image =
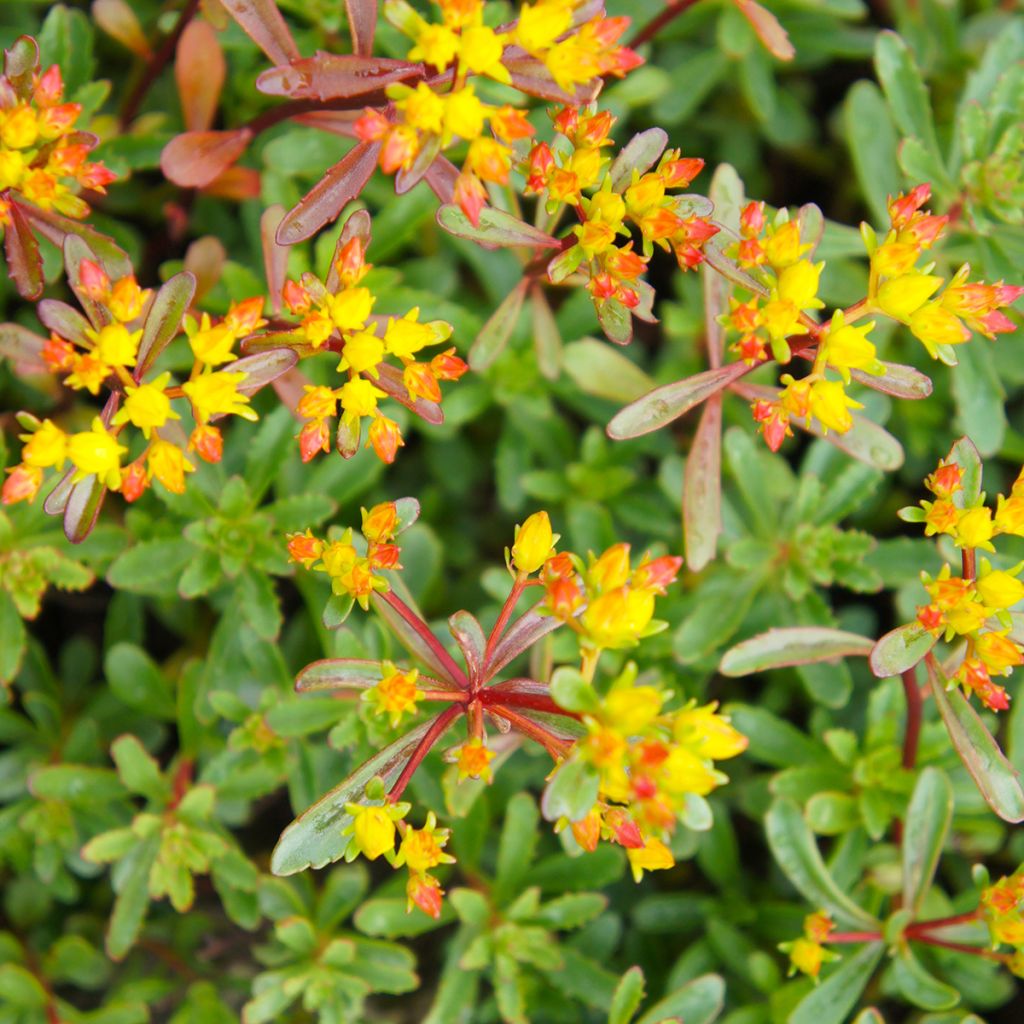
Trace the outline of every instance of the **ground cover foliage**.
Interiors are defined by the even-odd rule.
[[[0,129],[2,507],[0,517],[0,1022],[500,1022],[646,1024],[1003,1024],[1021,1018],[1024,965],[1024,718],[1014,672],[1024,661],[1024,446],[1018,328],[1024,252],[1024,18],[1012,3],[832,0],[678,0],[407,3],[403,0],[101,0],[3,5]]]

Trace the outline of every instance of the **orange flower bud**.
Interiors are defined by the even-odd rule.
[[[361,510],[363,535],[370,543],[387,543],[392,539],[398,524],[397,505],[393,502],[387,502],[376,505],[368,511]]]
[[[468,365],[460,358],[455,355],[455,349],[451,348],[432,358],[430,365],[431,371],[438,380],[455,381],[461,378],[468,370]]]
[[[290,561],[302,564],[307,569],[320,559],[324,548],[324,542],[313,536],[308,528],[304,533],[296,533],[287,535],[287,548]]]
[[[909,223],[912,217],[930,198],[930,183],[924,183],[915,187],[907,194],[900,194],[894,199],[890,196],[888,204],[888,211],[893,227],[898,228],[902,227]]]
[[[680,188],[688,186],[698,175],[702,170],[705,164],[704,160],[700,158],[677,158],[662,164],[659,170],[666,188]]]
[[[216,427],[207,424],[198,426],[193,431],[189,440],[189,451],[195,451],[205,461],[209,463],[217,463],[221,461],[223,450],[223,440],[220,430]]]
[[[627,849],[641,849],[645,845],[643,836],[635,821],[623,811],[612,807],[605,816],[605,822],[611,830],[613,841]]]
[[[131,503],[139,499],[149,486],[149,480],[143,460],[139,459],[131,463],[125,470],[122,476],[121,492],[126,501]]]
[[[330,450],[330,434],[325,420],[312,420],[304,425],[298,436],[300,443],[300,451],[303,462],[309,462],[321,451],[326,452]]]
[[[454,200],[475,227],[479,224],[480,212],[487,201],[487,193],[481,181],[474,174],[464,171],[456,179],[454,191]]]
[[[391,174],[401,169],[408,169],[412,164],[420,147],[415,130],[405,125],[396,125],[389,129],[380,154],[380,167],[385,174]]]
[[[369,429],[369,441],[378,457],[387,464],[393,463],[399,447],[404,446],[404,441],[396,422],[379,413],[374,419]]]
[[[361,116],[355,121],[353,126],[356,137],[362,142],[372,142],[382,140],[392,126],[387,117],[378,111],[368,107]]]
[[[70,370],[75,357],[75,349],[71,344],[58,336],[51,333],[50,337],[43,344],[42,357],[52,371]]]
[[[411,363],[403,370],[403,382],[410,395],[414,398],[422,398],[438,403],[442,397],[439,385],[430,365],[425,363]]]
[[[23,501],[31,502],[35,497],[41,485],[43,477],[43,468],[22,464],[6,469],[8,475],[0,492],[0,502],[4,505],[10,505]]]
[[[588,852],[593,852],[596,848],[600,839],[601,825],[601,816],[599,810],[595,808],[588,813],[584,818],[570,823],[572,834],[581,848]]]
[[[311,308],[312,300],[307,290],[295,281],[287,280],[282,290],[282,297],[285,304],[292,313],[297,315],[306,312]]]
[[[103,269],[95,262],[89,259],[83,259],[80,265],[79,274],[79,286],[83,293],[91,299],[98,301],[106,297],[110,290],[111,284],[109,277]]]
[[[335,263],[335,267],[341,281],[346,287],[350,287],[358,283],[365,274],[368,269],[365,262],[365,245],[363,239],[359,237],[353,237],[341,248]]]
[[[61,71],[59,66],[55,64],[49,67],[39,78],[35,86],[33,96],[35,103],[41,107],[51,107],[60,103],[63,95],[63,84]]]
[[[431,917],[435,919],[439,918],[441,913],[443,892],[438,881],[428,874],[411,876],[407,884],[407,894],[409,901]]]
[[[683,561],[681,557],[665,555],[649,562],[642,562],[635,572],[633,578],[633,585],[653,590],[659,594],[664,594],[667,586],[674,582],[682,565]]]

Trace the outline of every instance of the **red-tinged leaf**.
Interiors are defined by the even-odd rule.
[[[282,292],[287,275],[289,249],[277,243],[276,234],[285,213],[283,206],[275,204],[264,210],[260,220],[260,229],[266,281],[272,310],[276,314],[280,313],[282,308]]]
[[[165,146],[160,159],[161,170],[170,181],[182,187],[202,188],[209,185],[230,168],[246,149],[252,137],[252,132],[247,127],[228,131],[211,131],[187,132],[175,137]]]
[[[607,432],[612,439],[621,440],[640,436],[658,429],[675,420],[714,394],[720,392],[752,369],[740,361],[693,376],[658,388],[622,409],[608,425]]]
[[[428,721],[419,725],[366,761],[344,781],[324,796],[289,825],[282,834],[272,854],[271,871],[277,875],[290,875],[311,867],[319,868],[342,858],[350,836],[341,834],[352,820],[345,808],[345,804],[361,802],[367,783],[376,776],[380,776],[388,787],[395,782],[407,760],[433,723]]]
[[[125,0],[93,0],[91,11],[92,18],[102,31],[120,43],[127,49],[145,61],[151,58],[152,52],[149,43],[132,6]]]
[[[22,34],[4,53],[4,74],[20,99],[25,100],[30,99],[33,86],[33,75],[39,63],[39,48],[34,38]]]
[[[245,356],[283,348],[289,348],[295,351],[299,358],[304,358],[322,351],[309,344],[297,341],[295,334],[288,331],[273,331],[250,335],[241,342],[240,349]]]
[[[314,111],[293,116],[291,120],[296,123],[348,138],[356,138],[355,123],[362,114],[362,110],[346,110],[342,111]]]
[[[654,380],[638,366],[619,351],[603,341],[591,338],[586,338],[567,344],[563,356],[564,368],[576,385],[585,393],[618,403],[630,402],[647,393],[654,387]]]
[[[216,236],[205,235],[191,243],[186,251],[184,259],[184,269],[193,274],[196,280],[195,293],[191,302],[198,304],[207,293],[220,281],[227,256],[224,246]]]
[[[278,229],[277,240],[281,245],[292,245],[309,238],[325,225],[335,220],[348,202],[358,196],[372,175],[377,163],[380,143],[357,143],[341,161],[328,170],[317,184],[283,219]]]
[[[311,99],[321,101],[359,97],[382,92],[389,84],[423,77],[423,66],[402,60],[354,55],[341,55],[319,52],[314,57],[298,59],[288,64],[264,71],[257,79],[257,88],[266,95],[285,96],[294,99]]]
[[[85,540],[94,526],[108,489],[94,475],[90,475],[71,487],[64,512],[63,524],[65,535],[70,542],[76,544]]]
[[[846,657],[868,657],[875,645],[871,639],[845,631],[827,627],[803,626],[788,628],[771,629],[734,646],[723,655],[718,671],[726,676],[737,677],[784,667],[836,661]]]
[[[181,333],[183,317],[191,305],[196,287],[196,279],[190,272],[184,271],[175,275],[162,285],[155,296],[145,321],[133,378],[139,382],[168,344]]]
[[[9,218],[4,238],[5,252],[8,268],[8,274],[15,284],[19,293],[26,299],[37,299],[42,293],[44,285],[42,262],[38,241],[32,232],[31,227],[19,204],[9,203]]]
[[[19,373],[38,373],[47,372],[48,368],[41,355],[46,340],[25,327],[14,323],[0,324],[0,356],[11,361]]]
[[[610,167],[611,184],[614,191],[621,192],[631,183],[633,170],[643,174],[659,160],[668,143],[668,135],[662,128],[654,127],[634,135],[620,151]]]
[[[185,28],[178,42],[175,65],[175,76],[186,130],[196,132],[208,130],[213,123],[226,76],[226,63],[216,32],[208,22],[201,20],[191,20]]]
[[[425,421],[433,425],[439,425],[444,422],[443,410],[439,404],[423,398],[412,399],[409,394],[402,380],[402,371],[389,364],[383,363],[378,366],[379,378],[375,383],[382,390]]]
[[[553,313],[541,286],[535,282],[531,289],[532,323],[538,366],[542,375],[549,380],[557,380],[562,367],[562,338]]]
[[[71,481],[76,469],[72,468],[66,471],[61,478],[46,497],[43,503],[43,509],[49,515],[62,515],[66,509],[73,485]]]
[[[292,415],[298,419],[297,407],[299,402],[304,395],[306,386],[310,384],[308,377],[298,369],[292,368],[273,381],[272,385],[276,394],[284,406],[288,408]]]
[[[633,317],[631,312],[623,303],[616,299],[610,298],[599,303],[596,308],[599,323],[605,336],[614,343],[623,346],[628,345],[633,339]]]
[[[753,0],[734,0],[737,7],[750,24],[767,50],[780,60],[792,60],[796,52],[786,31],[771,12]]]
[[[439,208],[436,219],[440,226],[453,235],[476,242],[487,248],[522,246],[556,249],[560,246],[560,242],[548,234],[501,210],[485,206],[481,211],[478,225],[474,226],[466,215],[458,206],[447,204]]]
[[[531,609],[513,623],[492,651],[484,670],[487,678],[493,678],[508,664],[542,638],[562,625],[561,620],[549,615],[541,615],[535,610]]]
[[[354,424],[341,417],[337,424],[335,440],[335,448],[344,459],[350,459],[358,453],[362,435],[362,420],[356,420]]]
[[[1024,822],[1024,795],[1018,774],[1006,757],[978,714],[959,690],[946,691],[945,685],[947,681],[939,670],[930,674],[932,692],[941,716],[956,750],[987,804],[1003,820],[1012,823]]]
[[[686,461],[682,507],[683,515],[685,555],[688,568],[697,573],[714,558],[721,527],[721,451],[722,395],[718,393],[710,396],[701,415],[695,437]]]
[[[503,63],[509,71],[513,87],[529,95],[551,102],[575,106],[585,106],[596,99],[602,84],[600,79],[576,87],[574,93],[569,93],[558,86],[547,67],[535,58],[526,55],[517,56],[514,49],[511,56],[507,50]]]
[[[382,662],[358,659],[324,659],[309,664],[299,672],[295,682],[295,690],[300,693],[330,690],[365,690],[377,685],[383,677]]]
[[[417,522],[421,513],[421,507],[418,500],[412,497],[403,497],[394,500],[396,518],[393,534],[398,536]]]
[[[931,379],[913,367],[892,363],[883,362],[886,372],[881,376],[874,376],[858,370],[851,370],[851,377],[861,384],[874,390],[903,399],[914,400],[924,399],[931,395],[933,388]]]
[[[85,331],[90,328],[89,321],[76,309],[58,300],[42,299],[37,307],[37,314],[40,320],[48,329],[62,338],[80,345],[86,345],[88,341]]]
[[[409,191],[424,178],[438,157],[441,149],[441,137],[433,134],[427,144],[420,149],[409,169],[402,168],[395,174],[394,187],[396,194],[402,195]]]
[[[726,232],[722,231],[706,242],[703,251],[706,263],[732,283],[736,284],[755,295],[768,296],[766,288],[744,271],[724,253],[723,247],[731,244],[734,239]]]
[[[220,0],[221,4],[247,34],[275,65],[286,64],[299,58],[300,54],[290,31],[274,0]]]
[[[454,191],[459,172],[458,168],[443,156],[439,156],[426,171],[424,179],[441,204],[451,204],[454,199]]]
[[[954,495],[954,503],[960,508],[971,507],[978,499],[981,492],[982,478],[982,463],[980,453],[970,438],[965,436],[960,438],[954,443],[946,457],[945,462],[954,462],[962,469],[961,490]]]
[[[230,364],[227,369],[232,372],[246,372],[247,379],[237,388],[239,392],[251,396],[295,366],[297,359],[296,353],[288,348],[280,348],[243,357]]]
[[[259,171],[253,168],[235,165],[228,168],[221,173],[208,185],[203,188],[204,195],[238,202],[259,198],[261,191],[261,179]]]
[[[519,320],[528,285],[527,280],[523,278],[501,302],[480,330],[470,349],[468,359],[470,367],[476,372],[482,372],[491,366],[505,348]]]
[[[477,619],[470,612],[462,610],[455,613],[448,620],[450,630],[463,655],[466,664],[468,677],[471,683],[475,680],[483,681],[484,659],[486,640],[484,633]]]
[[[886,678],[899,675],[917,665],[936,644],[937,640],[918,623],[914,622],[900,626],[881,637],[873,647],[869,659],[869,665],[874,675],[879,678]]]
[[[37,233],[58,247],[63,248],[66,239],[73,235],[82,240],[91,252],[91,258],[100,262],[114,279],[133,273],[133,268],[127,255],[112,238],[98,231],[89,225],[59,214],[52,210],[42,210],[21,199],[12,200],[12,206],[16,204]]]
[[[721,365],[725,346],[725,330],[719,318],[728,311],[728,302],[731,290],[725,277],[706,264],[700,269],[705,307],[705,341],[710,368],[715,369]],[[716,214],[730,222],[735,218],[738,224],[738,207],[743,198],[742,183],[729,165],[721,165],[713,177],[709,193]]]
[[[359,55],[368,56],[372,54],[376,26],[378,18],[378,0],[344,0],[348,19],[353,52]]]
[[[81,264],[85,260],[96,261],[96,255],[81,237],[74,235],[69,235],[64,239],[63,250],[66,277],[70,286],[92,325],[97,328],[110,322],[110,317],[105,307],[87,295],[80,287]]]
[[[361,209],[354,211],[346,220],[338,238],[325,282],[328,291],[335,292],[340,289],[340,279],[337,267],[338,261],[345,246],[357,237],[362,243],[364,256],[372,241],[372,222],[368,211]]]

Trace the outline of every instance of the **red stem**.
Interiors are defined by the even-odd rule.
[[[549,696],[542,694],[533,694],[504,691],[500,687],[482,690],[479,697],[485,705],[498,703],[509,706],[545,712],[579,720],[581,716],[574,712],[568,711],[559,705]]]
[[[860,932],[852,931],[850,932],[834,932],[829,935],[826,941],[829,943],[837,943],[841,944],[850,943],[858,943],[878,941],[882,938],[881,934],[877,932],[863,931]]]
[[[563,760],[570,754],[573,743],[559,739],[542,726],[515,712],[502,704],[495,704],[490,707],[491,711],[504,717],[519,731],[542,745],[555,760]]]
[[[139,80],[124,102],[119,117],[120,129],[125,130],[134,119],[144,99],[163,69],[172,58],[178,42],[185,28],[196,14],[201,0],[187,0],[172,31],[166,36],[160,47],[150,58]]]
[[[1009,961],[1011,954],[1001,954],[988,949],[979,947],[964,943],[952,942],[938,939],[928,936],[914,936],[914,940],[936,947],[969,954],[1004,963]]]
[[[467,689],[469,685],[467,677],[437,639],[424,621],[418,616],[392,591],[379,592],[379,597],[392,607],[430,648],[432,652],[449,676],[449,681],[463,689]]]
[[[976,575],[976,554],[974,549],[964,548],[962,551],[962,576],[965,581],[974,580]]]
[[[952,916],[916,922],[908,926],[905,931],[908,937],[916,937],[919,932],[930,931],[975,921],[980,918],[980,908],[971,911]]]
[[[489,661],[495,647],[506,627],[509,619],[525,587],[525,577],[517,576],[499,614],[498,618],[488,637],[483,658],[483,665],[486,666]]]
[[[922,721],[923,701],[920,688],[917,682],[916,671],[914,666],[902,673],[902,678],[907,707],[907,713],[902,756],[902,766],[907,769],[913,769],[916,765]]]
[[[460,714],[464,713],[465,709],[461,704],[452,706],[446,709],[437,716],[414,750],[405,766],[388,793],[388,800],[395,802],[399,799],[413,775],[427,754],[451,722]]]
[[[627,45],[633,49],[652,39],[668,24],[695,4],[698,0],[678,0],[678,2],[671,3],[657,15],[653,18],[630,39]]]

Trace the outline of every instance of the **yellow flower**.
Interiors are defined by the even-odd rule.
[[[375,298],[366,287],[356,287],[347,289],[328,298],[327,307],[331,320],[341,332],[353,332],[363,329],[371,313]]]
[[[808,334],[808,328],[800,323],[800,310],[791,300],[779,298],[766,302],[761,310],[761,323],[768,332],[772,340],[782,342],[788,335]]]
[[[1009,498],[999,495],[995,520],[995,525],[999,532],[1020,536],[1024,536],[1024,496],[1013,495]]]
[[[687,708],[674,715],[673,733],[677,742],[691,749],[701,757],[716,760],[732,758],[745,751],[750,741],[731,724],[729,719],[716,713],[718,704],[714,702],[702,707]]]
[[[180,419],[179,415],[172,409],[170,400],[164,392],[170,381],[170,372],[165,372],[152,382],[134,387],[129,386],[125,390],[126,398],[123,406],[113,418],[112,423],[116,425],[128,422],[141,429],[144,437],[149,438],[153,429],[161,427],[170,419]]]
[[[339,364],[339,370],[350,369],[357,373],[367,372],[374,377],[378,377],[377,366],[384,360],[385,350],[384,341],[368,331],[357,331],[347,337],[342,352],[342,358]]]
[[[486,113],[486,107],[475,95],[472,84],[447,95],[444,126],[446,139],[455,136],[470,142],[481,134]]]
[[[378,399],[385,397],[386,393],[363,378],[356,378],[345,383],[338,392],[341,405],[344,412],[343,418],[348,422],[353,422],[364,416],[373,415],[376,410]]]
[[[501,58],[504,47],[502,40],[490,27],[479,25],[462,30],[459,53],[460,61],[473,73],[486,75],[498,81],[509,84],[511,80],[510,72],[501,63]]]
[[[68,439],[64,432],[49,420],[45,419],[39,427],[32,433],[20,435],[20,439],[25,442],[22,454],[22,461],[28,465],[39,468],[62,467],[68,454]]]
[[[147,456],[147,465],[150,476],[156,478],[169,491],[176,494],[185,493],[185,473],[194,471],[195,467],[186,457],[183,450],[171,442],[158,437],[150,446]]]
[[[642,878],[644,871],[652,871],[672,868],[675,864],[673,856],[667,846],[657,838],[646,838],[644,847],[638,848],[630,848],[626,851],[635,881],[639,882]]]
[[[672,748],[663,765],[664,778],[664,787],[670,792],[680,794],[691,793],[706,795],[725,782],[727,777],[713,768],[710,764],[687,749],[677,746]]]
[[[947,635],[955,634],[963,636],[974,633],[983,626],[990,614],[989,610],[979,602],[968,599],[964,599],[951,607],[944,612],[944,618],[947,629]]]
[[[388,88],[388,95],[396,100],[396,107],[403,112],[405,123],[420,132],[434,134],[441,134],[446,102],[436,92],[423,82],[419,82],[415,89],[400,84]]]
[[[1024,663],[1024,657],[1019,646],[1007,635],[1007,631],[983,633],[975,638],[975,651],[991,674],[1008,674],[1010,669]]]
[[[6,117],[0,130],[0,139],[6,147],[16,150],[29,148],[35,144],[39,136],[39,126],[36,111],[27,106],[18,107]]]
[[[840,433],[845,433],[852,427],[853,421],[849,410],[863,408],[862,404],[855,401],[846,394],[843,384],[837,381],[818,380],[811,385],[809,396],[809,415],[819,420],[825,430],[833,429]]]
[[[624,736],[633,736],[638,734],[655,720],[660,713],[663,702],[663,694],[652,686],[620,686],[611,690],[602,703],[601,717],[606,721],[609,727]]]
[[[441,71],[451,63],[458,51],[459,43],[458,36],[448,28],[442,25],[424,23],[416,38],[416,44],[409,52],[408,57],[409,61],[421,61]]]
[[[141,329],[130,333],[123,323],[114,323],[103,326],[98,333],[87,329],[86,333],[94,340],[94,356],[108,366],[127,368],[135,364],[139,344],[142,334]]]
[[[391,727],[396,727],[406,713],[414,712],[418,700],[422,698],[423,692],[416,687],[418,672],[415,668],[407,672],[402,672],[389,662],[385,662],[383,667],[384,671],[382,680],[364,694],[364,698],[375,705],[374,712],[378,715],[388,715]]]
[[[877,374],[882,368],[876,358],[876,346],[868,339],[868,335],[875,325],[874,321],[860,326],[845,323],[842,316],[842,311],[837,311],[832,320],[830,328],[824,340],[827,364],[841,374],[845,384],[850,382],[850,369],[858,369]]]
[[[885,281],[878,290],[875,300],[877,307],[894,319],[906,323],[912,314],[923,306],[943,282],[943,278],[936,275],[929,275],[913,272]]]
[[[893,242],[882,243],[874,252],[871,257],[872,270],[880,277],[895,277],[909,273],[913,268],[919,254],[918,246],[908,243]]]
[[[231,350],[236,340],[236,334],[224,323],[212,327],[209,315],[203,312],[199,328],[190,335],[189,340],[193,354],[198,361],[213,366],[233,361],[237,358]]]
[[[15,150],[6,150],[0,149],[0,189],[6,189],[20,186],[26,170],[25,158],[21,153]]]
[[[600,591],[610,590],[620,588],[628,581],[631,571],[629,556],[630,548],[627,543],[618,543],[608,548],[593,563],[589,568],[586,575],[588,585]]]
[[[400,845],[396,866],[406,865],[412,874],[421,874],[443,863],[454,863],[455,858],[443,851],[451,830],[436,828],[436,815],[430,811],[422,829],[408,828]]]
[[[975,549],[979,548],[990,551],[994,551],[994,546],[990,543],[994,533],[994,526],[991,509],[985,506],[980,506],[967,511],[960,517],[957,527],[955,542],[957,546]]]
[[[820,276],[824,263],[813,264],[804,258],[784,268],[779,275],[777,288],[779,297],[792,303],[801,310],[822,308],[824,304],[817,297]]]
[[[489,750],[479,739],[473,739],[463,744],[459,749],[457,759],[458,779],[462,781],[467,778],[480,779],[490,782],[492,778],[490,763],[496,755],[494,751]]]
[[[236,415],[251,421],[259,419],[256,413],[249,405],[250,397],[238,392],[238,387],[247,377],[246,373],[221,371],[202,375],[183,385],[183,391],[192,404],[197,421],[204,422],[216,415]]]
[[[772,231],[764,246],[766,260],[775,270],[780,270],[795,264],[801,256],[813,247],[809,244],[801,244],[799,226],[796,221],[788,221]]]
[[[539,570],[554,552],[554,546],[559,536],[553,534],[549,517],[547,511],[540,511],[531,515],[522,526],[516,526],[514,542],[511,551],[511,562],[519,573],[528,575]]]
[[[451,325],[439,320],[428,323],[418,323],[419,308],[415,307],[402,317],[389,319],[384,336],[384,344],[387,352],[404,361],[412,359],[423,347],[446,340],[452,333]]]
[[[797,970],[817,980],[822,965],[825,959],[825,950],[820,944],[801,937],[789,944],[789,955],[792,966]]]
[[[976,588],[979,596],[986,606],[994,610],[1000,610],[1007,609],[1024,599],[1024,583],[1011,573],[999,570],[991,570],[980,575],[976,583]]]
[[[651,623],[655,601],[654,594],[648,590],[624,587],[600,595],[589,603],[580,620],[589,642],[595,647],[611,649],[634,646]]]
[[[99,388],[111,371],[110,367],[90,353],[77,354],[73,356],[72,371],[65,380],[66,385],[74,389],[85,389],[94,395],[98,394]]]
[[[370,860],[375,860],[383,854],[389,853],[394,849],[396,827],[386,808],[381,806],[350,805],[345,806],[353,816],[353,833],[357,849]]]
[[[937,346],[961,344],[970,340],[971,332],[957,317],[936,300],[925,304],[910,315],[909,320],[910,331],[924,344],[931,358],[937,358]]]
[[[553,45],[558,38],[570,29],[572,16],[570,7],[564,4],[545,2],[541,2],[533,5],[527,4],[520,9],[518,21],[515,30],[515,42],[534,56]]]
[[[118,444],[117,438],[108,431],[100,418],[96,417],[93,421],[91,430],[72,435],[68,443],[68,457],[76,468],[74,480],[79,481],[90,475],[94,475],[109,487],[116,489],[120,484],[120,456],[127,453],[127,448]]]

